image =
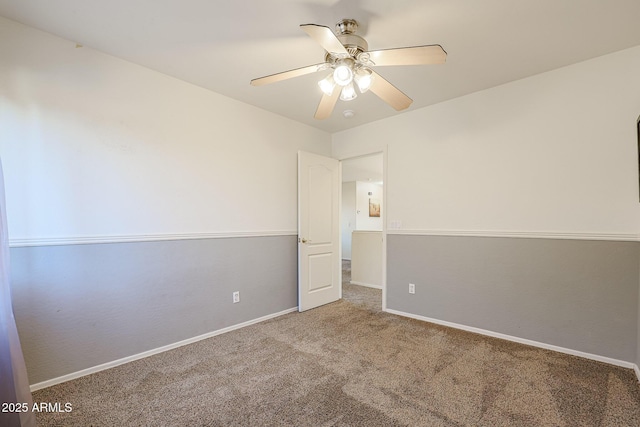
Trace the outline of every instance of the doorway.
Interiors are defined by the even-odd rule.
[[[383,309],[384,267],[384,218],[385,214],[384,179],[384,154],[380,152],[342,160],[341,232],[342,274],[343,298],[359,303],[375,304],[377,309]]]

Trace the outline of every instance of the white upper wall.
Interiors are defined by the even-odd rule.
[[[331,135],[88,48],[76,49],[75,44],[0,17],[0,153],[4,166],[11,239],[83,236],[209,232],[296,230],[296,152],[300,149],[329,156]],[[640,226],[636,121],[640,111],[640,46],[387,119],[333,135],[333,156],[342,159],[388,148],[386,221],[401,220],[406,230],[511,231],[598,233],[638,233]]]
[[[622,234],[638,235],[640,227],[640,207],[638,191],[638,162],[636,120],[640,114],[640,46],[410,112],[333,135],[333,156],[342,159],[377,151],[388,145],[386,222],[400,220],[404,230],[540,232]]]
[[[75,48],[75,44],[0,17],[0,156],[4,164],[9,230],[11,239],[28,239],[93,236],[187,233],[294,231],[297,226],[297,150],[303,150],[330,156],[330,135],[309,127],[156,72],[87,48]]]

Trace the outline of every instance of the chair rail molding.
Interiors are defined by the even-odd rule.
[[[430,229],[388,229],[387,233],[391,235],[441,236],[462,237],[491,237],[514,238],[562,239],[567,240],[593,240],[616,241],[640,241],[640,234],[632,233],[611,233],[589,232],[569,232],[545,231],[479,230],[452,230]]]
[[[170,233],[146,234],[112,235],[77,236],[59,237],[9,238],[9,247],[58,246],[71,245],[94,244],[162,241],[177,240],[214,239],[234,238],[261,237],[296,236],[297,230],[266,230],[264,231],[242,231],[220,232]]]

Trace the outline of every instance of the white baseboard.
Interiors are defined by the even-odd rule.
[[[45,381],[31,385],[30,388],[31,392],[52,386],[98,372],[180,347],[268,320],[297,311],[297,307],[289,309],[218,330],[184,340],[178,342],[106,363]],[[450,327],[519,343],[581,357],[635,370],[639,383],[640,381],[640,368],[635,364],[623,361],[564,348],[482,329],[412,314],[390,309],[385,309],[388,313]]]
[[[239,329],[274,318],[287,314],[298,311],[297,306],[283,311],[265,316],[235,325],[194,337],[171,344],[137,354],[102,364],[96,366],[38,383],[31,385],[30,388],[31,392],[38,390],[85,376],[137,360],[161,353],[209,338]]]
[[[377,289],[382,289],[382,286],[380,285],[370,284],[362,282],[356,281],[351,281],[348,283],[355,285]]]
[[[576,356],[605,363],[635,370],[636,374],[640,381],[640,371],[637,365],[633,363],[598,355],[561,347],[531,340],[508,335],[496,332],[445,321],[412,314],[386,308],[386,312],[397,315],[427,322],[449,327],[462,330],[487,336],[502,339],[527,345]]]

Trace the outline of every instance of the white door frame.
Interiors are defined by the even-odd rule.
[[[339,159],[340,162],[346,161],[379,154],[382,154],[383,162],[383,203],[382,205],[384,210],[383,217],[383,225],[382,236],[383,240],[382,249],[382,311],[386,311],[387,307],[387,221],[387,205],[387,171],[388,147],[386,144],[382,150],[367,152]],[[342,236],[340,232],[339,240],[340,258],[342,257]],[[340,228],[342,228],[342,203],[340,203]]]

